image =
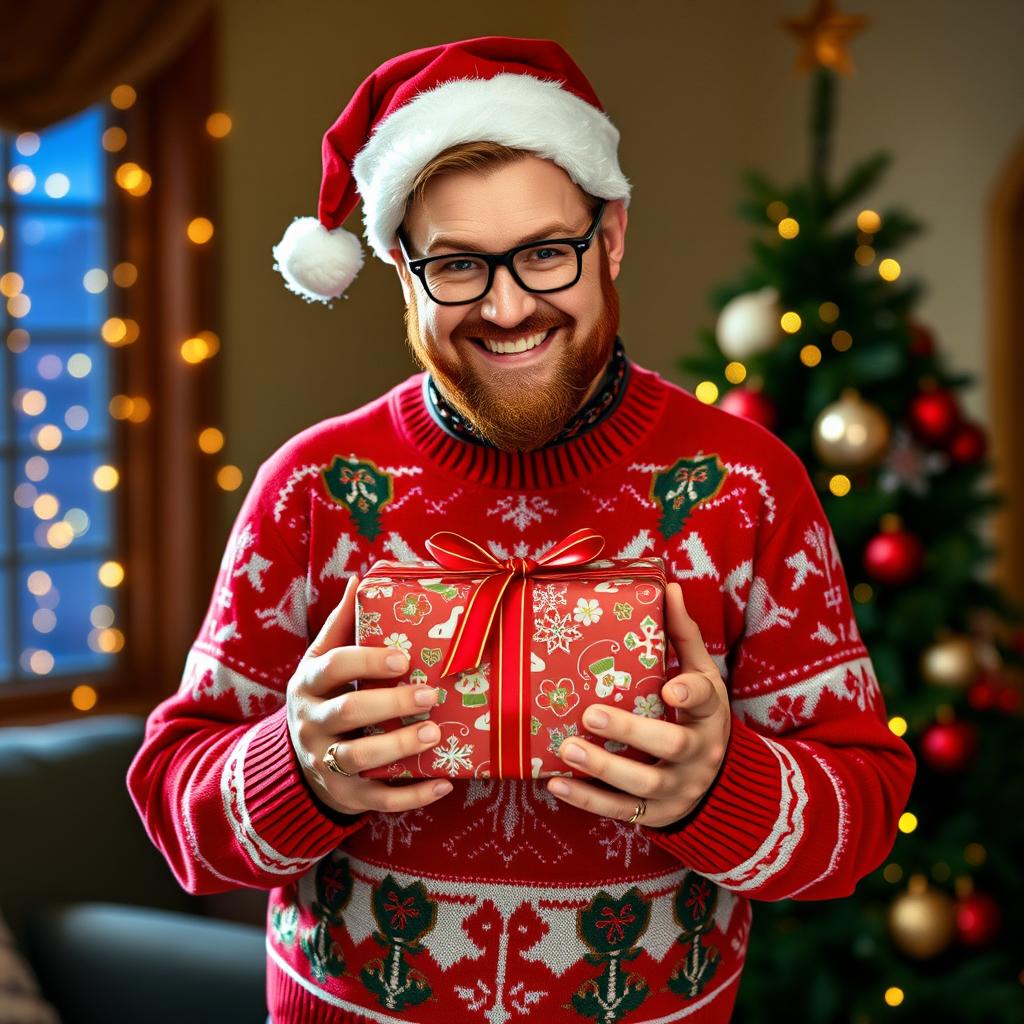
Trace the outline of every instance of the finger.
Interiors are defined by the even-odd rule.
[[[330,613],[306,653],[306,657],[318,657],[334,647],[354,643],[354,614],[357,580],[355,576],[350,576],[341,600]]]
[[[356,811],[370,810],[394,813],[413,809],[427,805],[440,799],[452,791],[453,785],[450,781],[434,778],[419,783],[399,786],[375,780],[362,780],[357,789],[354,798],[361,806]]]
[[[392,648],[360,646],[346,646],[333,648],[318,657],[307,661],[305,686],[312,693],[319,696],[329,695],[343,685],[369,679],[389,679],[396,683],[409,670],[410,660],[405,652]]]
[[[655,797],[669,792],[678,787],[671,777],[669,767],[646,764],[612,753],[597,745],[577,738],[561,743],[558,753],[563,762],[577,774],[584,773],[607,783],[620,791],[647,798]]]
[[[667,681],[662,688],[661,695],[665,703],[683,712],[683,719],[699,720],[709,718],[721,709],[723,700],[721,692],[712,679],[700,672],[691,671],[682,673]]]
[[[581,780],[562,777],[556,777],[548,781],[548,790],[560,800],[599,816],[611,818],[626,822],[636,812],[640,799],[633,795],[606,790]],[[636,824],[654,825],[665,824],[672,819],[662,814],[657,803],[648,801],[647,811],[637,820]]]
[[[678,763],[686,758],[692,745],[691,732],[674,722],[648,718],[616,708],[603,705],[592,705],[584,714],[583,723],[589,732],[603,740],[614,740],[667,761]],[[630,764],[637,763],[621,757],[614,757],[617,761],[625,760]],[[613,757],[608,751],[603,751],[607,756]]]
[[[436,704],[438,691],[435,687],[398,685],[390,687],[352,690],[321,702],[315,712],[316,719],[324,732],[337,736],[368,726],[408,716],[428,713],[430,708]]]
[[[666,628],[677,654],[681,670],[686,671],[711,672],[717,673],[717,667],[706,648],[698,625],[690,616],[686,609],[681,586],[674,581],[666,586]]]
[[[429,750],[439,742],[441,734],[437,723],[428,720],[380,734],[352,739],[338,739],[334,754],[334,761],[348,773],[355,775],[368,770],[384,766],[407,757],[414,757]]]

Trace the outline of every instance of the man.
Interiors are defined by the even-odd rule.
[[[629,185],[617,166],[617,135],[580,70],[552,41],[487,37],[418,50],[389,61],[370,76],[325,137],[319,219],[294,223],[275,252],[289,286],[311,301],[341,296],[362,264],[357,241],[339,226],[361,196],[367,237],[377,256],[395,265],[405,298],[408,345],[424,370],[364,407],[305,429],[263,463],[233,527],[208,613],[190,653],[180,691],[155,709],[127,781],[151,835],[184,887],[195,894],[246,886],[268,889],[268,995],[272,1021],[512,1021],[536,1013],[543,1021],[727,1021],[737,994],[754,900],[843,898],[888,855],[915,770],[908,747],[888,729],[881,694],[855,623],[843,570],[819,501],[800,460],[768,431],[708,406],[624,356],[615,283],[624,261]],[[381,627],[355,614],[354,584],[378,558],[429,558],[424,541],[441,528],[459,530],[502,560],[536,558],[581,525],[601,533],[609,556],[665,559],[668,679],[660,695],[669,712],[610,700],[571,716],[551,743],[567,774],[533,781],[489,778],[486,734],[461,749],[477,774],[469,781],[426,778],[397,785],[358,774],[409,757],[436,758],[446,720],[434,687],[352,688],[358,678],[406,680],[414,665],[437,663],[442,648],[356,645]],[[562,642],[580,658],[581,678],[560,681],[572,692],[585,686],[586,633],[551,596]],[[648,764],[619,756],[623,743],[652,755]],[[428,710],[430,716],[394,730],[382,724]],[[634,608],[619,603],[616,612],[638,629]]]

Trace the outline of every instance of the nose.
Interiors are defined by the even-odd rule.
[[[534,313],[537,307],[536,298],[517,284],[507,267],[499,266],[496,271],[491,289],[484,298],[481,313],[484,318],[501,327],[512,328]]]

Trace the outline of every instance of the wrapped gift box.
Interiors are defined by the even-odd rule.
[[[439,687],[438,702],[429,711],[365,728],[367,736],[429,718],[441,729],[440,741],[422,754],[360,773],[367,778],[535,778],[576,774],[556,754],[563,739],[579,735],[620,755],[652,764],[654,756],[586,732],[581,715],[591,703],[607,703],[648,718],[668,718],[660,693],[665,678],[664,565],[660,558],[594,560],[604,543],[593,531],[577,530],[537,560],[512,558],[502,561],[459,534],[438,532],[426,544],[437,561],[377,561],[360,582],[356,594],[356,643],[401,649],[411,656],[409,673],[395,680],[360,680],[358,688],[422,684]]]

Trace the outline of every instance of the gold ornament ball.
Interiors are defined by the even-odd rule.
[[[924,651],[921,657],[920,667],[923,678],[932,685],[961,689],[968,687],[977,677],[981,668],[975,643],[971,637],[966,635],[951,635],[938,641]]]
[[[937,955],[949,946],[955,935],[956,913],[954,901],[947,893],[928,884],[924,876],[916,875],[911,878],[906,891],[894,899],[889,909],[888,920],[889,931],[895,943],[901,951],[917,959],[928,959]]]
[[[825,408],[815,421],[812,438],[816,453],[825,465],[837,468],[860,469],[868,467],[883,456],[888,447],[890,435],[890,424],[884,412],[876,406],[863,400],[855,389],[846,389],[838,400]]]

